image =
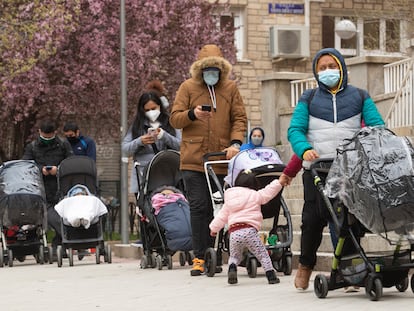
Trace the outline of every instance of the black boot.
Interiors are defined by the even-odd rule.
[[[238,280],[237,279],[237,266],[233,263],[231,264],[230,265],[228,271],[228,283],[231,284],[237,284]]]
[[[278,277],[277,278],[275,271],[273,270],[269,270],[271,271],[266,271],[266,276],[268,280],[268,283],[271,284],[275,284],[280,283],[280,281]]]

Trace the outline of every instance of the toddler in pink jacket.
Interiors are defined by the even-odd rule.
[[[215,236],[227,223],[229,227],[230,239],[230,246],[228,278],[228,284],[237,284],[237,267],[243,258],[243,250],[246,248],[259,260],[266,274],[269,284],[279,283],[281,281],[277,277],[269,255],[258,235],[263,219],[261,211],[261,205],[267,203],[281,191],[282,187],[277,179],[274,180],[264,188],[259,190],[259,182],[251,170],[244,170],[239,173],[234,183],[234,187],[227,189],[224,194],[224,203],[222,208],[210,224],[211,236]]]

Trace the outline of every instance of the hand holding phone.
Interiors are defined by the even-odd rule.
[[[49,171],[50,170],[54,167],[52,166],[46,166],[45,169]]]
[[[209,105],[202,105],[202,111],[206,111],[210,112],[211,110],[211,106]]]

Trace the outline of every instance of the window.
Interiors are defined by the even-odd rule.
[[[368,55],[393,55],[401,53],[401,39],[403,35],[401,31],[401,23],[399,20],[395,20],[379,18],[360,18],[345,16],[341,17],[323,16],[322,23],[322,43],[323,47],[334,47],[339,50],[345,56]],[[352,38],[345,40],[340,38],[335,32],[335,26],[341,19],[347,19],[353,21],[357,28],[357,35]]]
[[[246,33],[245,35],[246,30],[245,23],[244,8],[240,7],[231,7],[225,12],[220,12],[220,18],[218,18],[218,25],[222,29],[231,25],[235,28],[234,41],[237,51],[237,60],[242,60],[245,56]]]

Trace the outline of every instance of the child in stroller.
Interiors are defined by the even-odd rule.
[[[180,156],[179,152],[172,150],[163,150],[156,154],[147,165],[144,169],[142,180],[139,187],[140,191],[138,198],[137,210],[140,226],[140,232],[144,253],[139,266],[144,269],[149,267],[153,268],[157,267],[160,271],[165,265],[171,270],[173,265],[172,256],[175,252],[180,251],[180,265],[184,266],[186,261],[192,265],[192,255],[188,252],[192,249],[191,236],[190,212],[188,203],[183,193],[184,187],[181,174],[179,167]],[[139,174],[138,168],[136,173]]]
[[[228,278],[228,284],[237,284],[237,265],[243,260],[243,251],[246,246],[250,250],[261,263],[265,271],[269,284],[280,283],[273,268],[271,259],[265,247],[262,243],[257,233],[260,228],[263,217],[261,211],[261,205],[268,202],[279,193],[282,188],[277,178],[264,188],[259,190],[259,182],[251,170],[244,170],[239,173],[234,183],[234,187],[227,189],[224,193],[224,198],[225,202],[222,208],[218,213],[210,224],[211,235],[216,236],[218,231],[222,229],[226,223],[229,225],[230,239],[230,250]]]
[[[60,214],[62,237],[62,245],[57,245],[57,261],[58,267],[62,267],[62,259],[66,250],[68,250],[67,255],[69,259],[69,265],[73,267],[73,251],[77,251],[79,260],[81,260],[85,254],[84,250],[91,249],[95,249],[96,264],[100,264],[100,256],[104,255],[104,262],[111,263],[111,250],[110,245],[104,242],[103,231],[103,217],[107,212],[106,206],[100,200],[96,195],[98,194],[96,164],[94,160],[86,156],[72,156],[63,160],[60,164],[58,170],[58,188],[60,196],[63,199],[55,206],[55,210]],[[73,196],[74,193],[86,193],[89,195],[83,195]]]

